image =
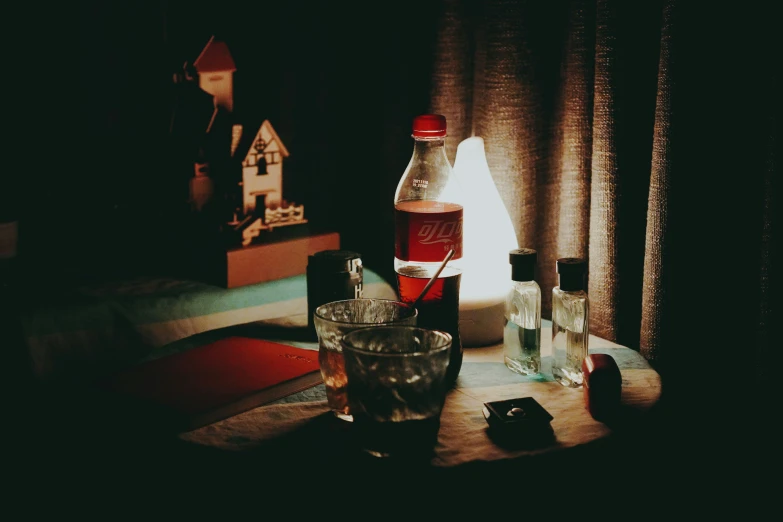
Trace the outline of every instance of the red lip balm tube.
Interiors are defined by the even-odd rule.
[[[613,357],[607,354],[589,354],[582,363],[582,369],[584,377],[583,385],[585,404],[592,417],[600,421],[605,421],[612,418],[618,413],[620,406],[622,380],[619,368]]]

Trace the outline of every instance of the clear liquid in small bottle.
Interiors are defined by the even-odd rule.
[[[582,363],[588,354],[589,322],[589,303],[588,296],[583,287],[585,265],[584,261],[572,258],[558,259],[558,272],[560,276],[560,286],[553,288],[552,319],[552,375],[555,380],[566,387],[581,387],[583,383]]]
[[[541,322],[541,293],[539,285],[533,280],[536,260],[536,251],[531,249],[511,250],[509,259],[512,266],[512,285],[506,300],[504,330],[504,363],[510,370],[523,375],[535,375],[541,372],[540,330]]]

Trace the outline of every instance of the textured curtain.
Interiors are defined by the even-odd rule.
[[[692,385],[719,378],[714,371],[755,373],[761,381],[766,368],[761,359],[773,306],[771,295],[774,191],[779,171],[774,154],[779,119],[775,79],[780,73],[780,58],[773,50],[772,13],[749,6],[728,10],[677,1],[629,2],[614,0],[544,2],[509,0],[476,1],[452,0],[442,2],[430,109],[446,115],[451,126],[447,146],[453,161],[458,142],[472,135],[483,136],[492,175],[515,225],[520,246],[538,249],[538,279],[542,288],[544,316],[551,316],[551,288],[557,284],[556,258],[571,256],[588,258],[591,332],[637,349],[657,367]]]

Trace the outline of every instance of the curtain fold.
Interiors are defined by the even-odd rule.
[[[569,14],[565,49],[563,53],[561,72],[562,85],[559,90],[552,132],[553,144],[550,159],[549,182],[539,187],[538,196],[540,200],[548,202],[545,217],[538,233],[540,267],[554,267],[558,257],[576,257],[587,258],[590,226],[590,201],[593,136],[592,129],[593,122],[594,64],[595,35],[592,29],[595,23],[595,5],[589,1],[582,1],[574,4]],[[549,269],[539,270],[541,283],[548,293],[557,283],[557,274]],[[545,313],[551,314],[551,299],[543,299],[546,303]]]
[[[473,35],[476,29],[471,22],[476,17],[467,10],[471,7],[460,1],[449,1],[438,19],[438,34],[434,50],[433,78],[437,88],[432,91],[432,105],[447,117],[449,138],[446,143],[447,156],[452,163],[455,161],[457,144],[472,135],[474,99],[481,96],[474,84],[474,70],[483,70],[483,53],[476,52],[478,37]],[[474,62],[482,64],[474,68]]]
[[[775,119],[770,115],[766,122],[768,139],[764,172],[762,206],[760,261],[758,305],[758,324],[756,332],[755,353],[755,359],[759,361],[771,361],[774,356],[771,345],[770,330],[772,326],[775,304],[774,297],[776,290],[773,286],[773,270],[775,254],[773,223],[776,205],[779,205],[780,180],[779,175],[779,158],[780,136],[775,126]],[[763,383],[774,383],[775,365],[767,364],[758,364],[756,368],[756,382]],[[780,283],[779,278],[777,282],[779,291]]]
[[[593,333],[612,339],[617,339],[617,322],[618,288],[621,282],[617,264],[619,247],[617,233],[619,212],[620,184],[620,168],[617,148],[621,122],[619,87],[622,64],[618,58],[618,46],[623,44],[618,35],[618,16],[616,3],[609,0],[599,0],[597,4],[595,60],[595,73],[590,198],[590,226],[588,256],[589,264],[590,328]]]
[[[543,137],[539,131],[540,123],[536,109],[539,103],[534,65],[531,55],[530,31],[521,30],[529,20],[525,15],[525,5],[510,1],[499,1],[484,4],[484,30],[486,37],[484,41],[483,80],[474,118],[474,133],[484,138],[487,157],[495,182],[514,223],[520,247],[531,244],[535,236],[537,214],[536,179],[544,158],[541,153]]]
[[[671,168],[667,154],[670,146],[669,137],[672,87],[671,66],[674,59],[671,42],[674,11],[673,2],[667,2],[663,11],[657,97],[653,141],[653,152],[651,176],[649,189],[644,267],[644,277],[640,340],[640,352],[649,360],[655,360],[661,347],[660,331],[665,327],[662,311],[665,306],[665,268],[666,255],[665,248],[669,225],[667,207],[667,201]]]

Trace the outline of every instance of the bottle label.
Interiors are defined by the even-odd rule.
[[[455,249],[454,259],[462,258],[463,248],[463,207],[457,204],[423,200],[399,202],[395,207],[395,225],[396,229],[395,256],[399,259],[406,261],[435,262],[442,261],[450,249]]]
[[[0,223],[0,259],[8,259],[15,258],[17,254],[18,230],[18,225],[16,221],[5,223]]]

